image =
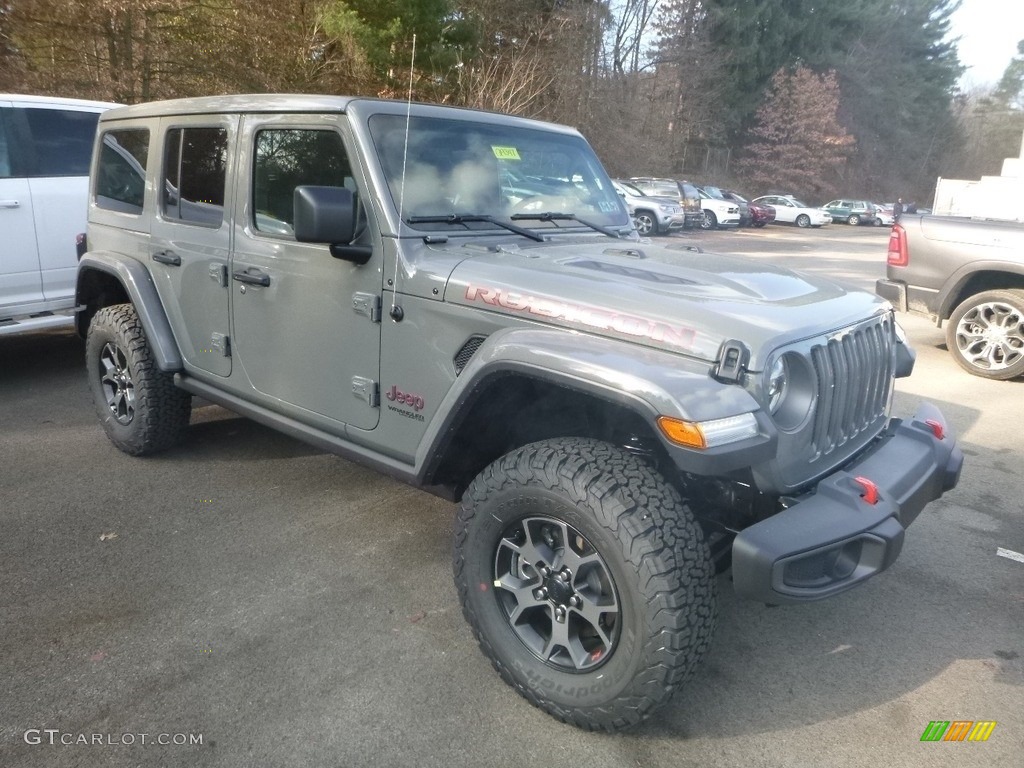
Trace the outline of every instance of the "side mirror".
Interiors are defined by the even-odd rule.
[[[333,257],[364,265],[372,254],[372,248],[368,246],[352,245],[358,214],[358,197],[346,187],[308,186],[295,187],[293,199],[293,227],[296,240],[300,242],[324,243],[329,245]]]

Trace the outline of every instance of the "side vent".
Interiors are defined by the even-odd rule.
[[[459,375],[485,340],[485,336],[474,335],[469,338],[455,355],[453,359],[453,363],[456,375]]]

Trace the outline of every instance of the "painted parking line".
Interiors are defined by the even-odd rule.
[[[1019,562],[1024,563],[1024,554],[1000,547],[996,551],[997,556],[1002,557]]]

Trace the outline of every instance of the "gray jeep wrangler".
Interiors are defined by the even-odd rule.
[[[773,604],[816,600],[856,586],[894,563],[907,528],[926,504],[957,484],[963,456],[938,409],[924,404],[909,421],[889,417],[894,377],[910,374],[914,362],[887,303],[878,297],[759,263],[639,240],[624,206],[589,144],[574,130],[508,116],[435,106],[321,96],[229,96],[144,104],[111,110],[101,117],[93,161],[86,251],[77,274],[78,331],[86,337],[88,376],[102,425],[117,448],[136,456],[168,449],[186,435],[194,394],[320,447],[458,502],[453,571],[466,619],[500,676],[531,702],[563,720],[585,728],[610,730],[640,722],[684,683],[708,647],[716,622],[716,574],[730,567],[737,594]]]

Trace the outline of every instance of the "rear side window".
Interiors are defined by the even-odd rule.
[[[683,193],[686,198],[699,198],[700,194],[697,188],[691,184],[683,182],[682,185]]]
[[[200,225],[218,227],[223,222],[227,156],[227,130],[220,128],[172,128],[167,134],[164,152],[164,167],[162,199],[164,217]]]
[[[11,178],[11,168],[9,158],[8,142],[7,141],[5,128],[2,119],[0,119],[0,178]],[[0,110],[1,113],[6,110]]]
[[[7,146],[7,173],[3,174],[4,162],[0,159],[0,175],[29,178],[42,177],[88,176],[99,113],[95,112],[36,108],[16,108],[3,111],[2,120]]]
[[[329,130],[303,129],[270,129],[259,131],[256,136],[253,181],[253,197],[254,227],[262,233],[292,236],[294,191],[297,186],[308,185],[346,187],[355,191],[355,186],[349,161],[339,134]]]
[[[98,207],[132,214],[141,214],[143,209],[147,160],[150,135],[148,129],[124,129],[105,132],[100,143],[100,155],[95,182],[95,202]]]

